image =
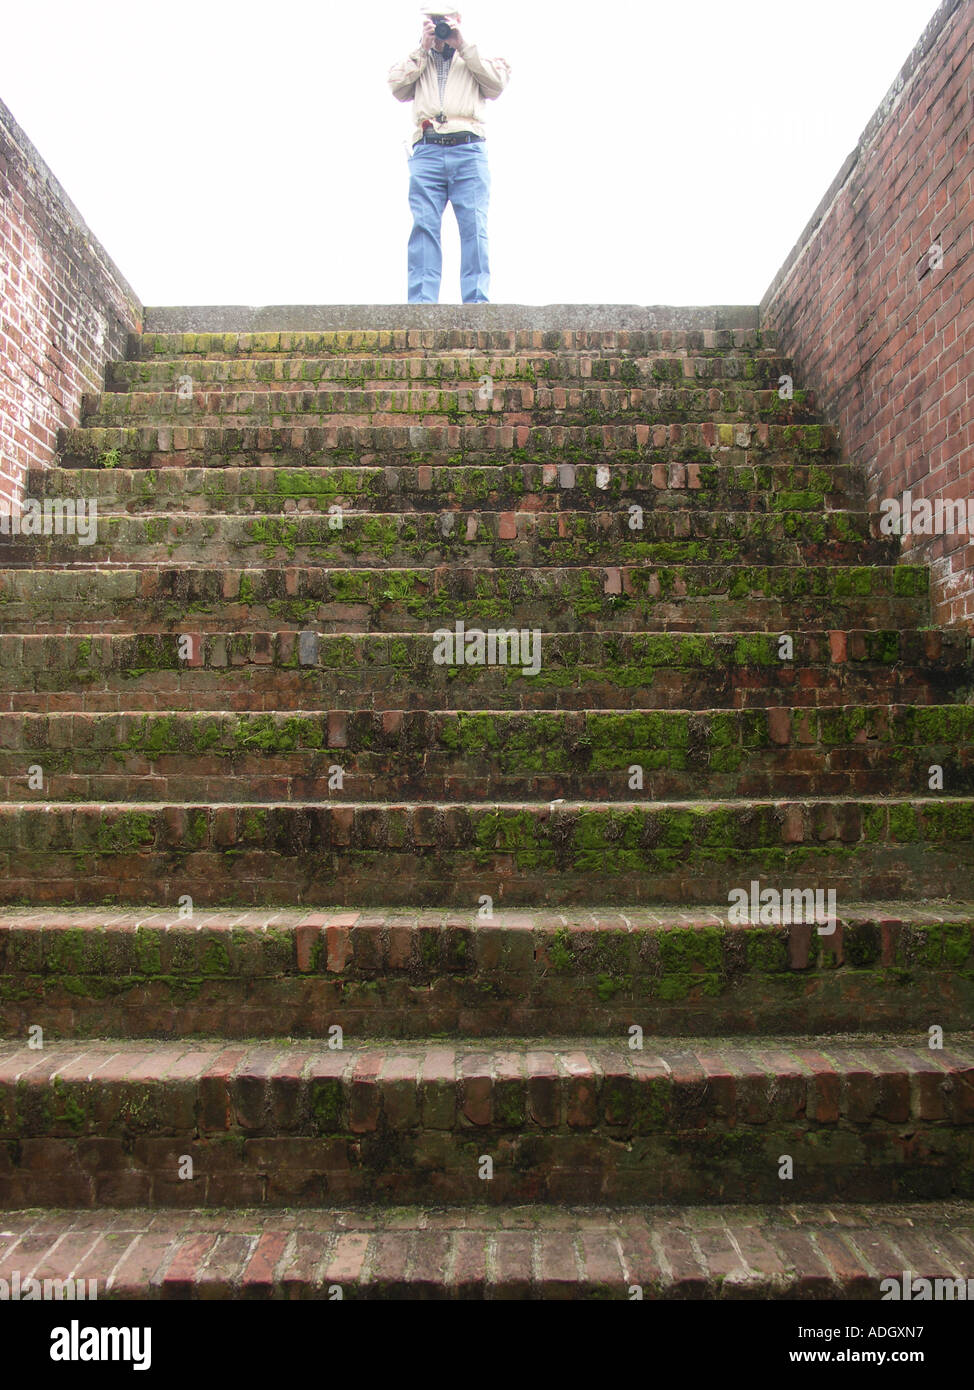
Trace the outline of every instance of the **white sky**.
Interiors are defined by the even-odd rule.
[[[487,56],[502,54],[513,66],[512,82],[490,114],[492,298],[495,302],[685,304],[758,302],[937,7],[936,0],[627,0],[591,7],[568,0],[472,0],[461,6],[464,33]],[[5,7],[0,35],[0,94],[145,304],[397,303],[405,299],[408,106],[397,104],[385,84],[389,67],[416,46],[421,22],[415,0],[378,0],[368,5],[240,0],[33,0]],[[456,225],[446,210],[443,302],[459,301]]]

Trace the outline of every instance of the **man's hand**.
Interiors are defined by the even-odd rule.
[[[436,38],[435,33],[435,26],[431,18],[426,18],[424,22],[421,43],[423,50],[428,52],[431,48],[435,48],[437,52],[442,52],[445,43],[449,43],[455,50],[460,50],[463,46],[464,42],[459,28],[453,28],[449,39],[444,41]]]

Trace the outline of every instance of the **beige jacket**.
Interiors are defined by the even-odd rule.
[[[485,101],[498,98],[509,81],[510,67],[503,59],[486,60],[481,58],[475,45],[466,42],[452,59],[441,106],[436,67],[429,53],[420,47],[391,69],[388,80],[394,96],[401,102],[412,100],[415,124],[413,145],[423,137],[423,120],[431,121],[436,134],[471,133],[485,137]],[[447,118],[445,122],[435,120],[441,111]]]

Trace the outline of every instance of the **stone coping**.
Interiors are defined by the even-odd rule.
[[[653,306],[568,304],[539,306],[500,304],[462,305],[395,304],[387,305],[184,306],[151,307],[145,310],[144,331],[148,333],[201,332],[251,332],[422,329],[479,329],[495,331],[533,330],[537,331],[602,330],[657,331],[756,330],[759,326],[758,306]]]

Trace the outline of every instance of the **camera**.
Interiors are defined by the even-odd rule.
[[[435,25],[435,37],[440,40],[445,40],[449,39],[453,31],[452,26],[446,22],[443,18],[437,17],[438,21]]]

